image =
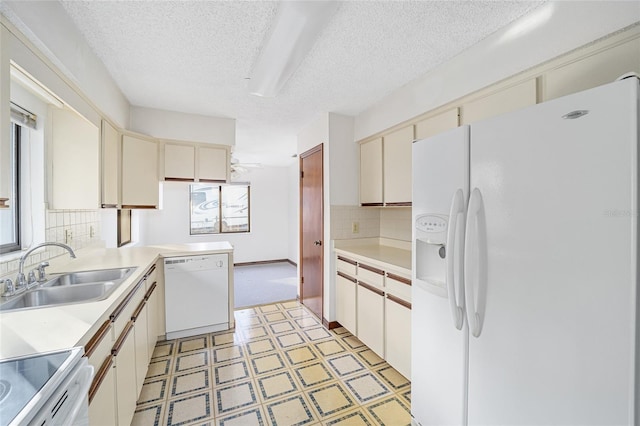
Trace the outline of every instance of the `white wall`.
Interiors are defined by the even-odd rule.
[[[360,113],[355,119],[355,139],[359,140],[417,116],[539,64],[549,60],[637,22],[639,18],[639,7],[636,1],[555,1],[547,3],[532,13],[516,21],[502,30],[498,31],[439,67],[395,91],[375,105]]]
[[[141,211],[140,230],[142,245],[220,241],[229,241],[234,247],[234,259],[235,263],[283,259],[289,257],[289,170],[285,167],[265,167],[261,169],[254,169],[240,178],[251,183],[251,200],[250,233],[190,236],[189,231],[189,184],[180,182],[166,182],[162,184],[162,209],[158,210]]]
[[[130,130],[159,138],[210,143],[234,146],[236,138],[236,120],[234,119],[191,114],[131,106]]]

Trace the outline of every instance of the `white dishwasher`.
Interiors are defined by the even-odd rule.
[[[229,269],[227,253],[226,254],[204,255],[164,258],[166,326],[167,339],[174,339],[229,329]]]

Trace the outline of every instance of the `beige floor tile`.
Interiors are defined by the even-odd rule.
[[[354,349],[362,348],[366,345],[359,340],[354,336],[349,334],[350,335],[345,335],[341,336],[343,342],[346,343],[347,347]]]
[[[295,307],[297,308],[287,309],[287,313],[289,317],[296,319],[296,318],[300,318],[310,316],[311,314],[301,307]]]
[[[217,405],[216,406],[216,416],[222,416],[235,411],[257,405],[261,402],[256,391],[255,384],[250,380],[244,382],[229,384],[231,385],[216,387],[215,392]]]
[[[315,317],[309,316],[308,317],[304,317],[295,319],[295,323],[301,328],[317,327],[320,323]]]
[[[277,335],[275,339],[280,347],[284,349],[304,344],[307,343],[300,332],[295,331],[290,333]]]
[[[302,332],[305,337],[310,341],[317,341],[327,339],[332,337],[332,334],[323,327],[320,327],[305,329]]]
[[[411,423],[411,417],[409,408],[402,403],[398,397],[394,396],[371,404],[366,407],[369,414],[379,425],[390,426],[409,426]]]
[[[409,387],[409,389],[402,391],[398,392],[398,394],[406,404],[410,407],[411,401],[411,390]]]
[[[365,404],[379,398],[391,395],[392,391],[386,386],[382,382],[376,375],[370,372],[366,372],[344,380],[344,383],[351,393],[360,404]]]
[[[198,352],[181,355],[176,355],[174,372],[179,373],[194,369],[205,367],[209,365],[209,351],[202,351]]]
[[[328,418],[349,410],[355,408],[357,405],[340,382],[333,382],[313,389],[305,392],[308,398],[320,419]]]
[[[235,361],[228,364],[220,365],[213,365],[213,372],[216,385],[222,385],[237,381],[241,381],[250,378],[250,374],[245,360],[241,360],[239,361]]]
[[[171,390],[168,398],[176,398],[193,392],[209,390],[211,386],[210,375],[209,369],[202,369],[200,370],[181,374],[177,374],[171,377]]]
[[[383,359],[370,349],[367,348],[363,350],[358,350],[357,355],[370,367],[376,367],[381,366],[386,363]]]
[[[165,404],[161,403],[158,403],[153,405],[141,407],[137,407],[133,417],[131,425],[134,426],[159,426],[164,424],[163,419],[165,407]]]
[[[250,360],[251,367],[254,375],[260,375],[277,371],[285,369],[286,365],[281,354],[279,353],[271,353],[269,354],[253,357]]]
[[[257,316],[253,316],[244,318],[237,319],[236,323],[236,327],[239,328],[256,326],[264,324],[264,320],[259,316],[255,315]]]
[[[296,394],[273,402],[265,403],[264,407],[270,426],[281,426],[308,425],[318,421],[314,415],[309,403],[302,394]]]
[[[337,354],[344,353],[347,351],[345,347],[336,340],[332,339],[324,342],[314,343],[314,346],[320,354],[324,357],[329,357]]]
[[[375,370],[379,376],[395,391],[398,391],[405,388],[410,387],[410,381],[390,366],[386,366],[386,367]]]
[[[300,346],[295,348],[289,349],[284,351],[285,356],[287,360],[292,367],[295,367],[308,362],[313,361],[318,359],[318,357],[315,353],[310,346]]]
[[[215,347],[212,349],[213,359],[213,363],[223,363],[244,358],[244,351],[241,345],[229,345],[231,346],[219,347]]]
[[[268,322],[273,322],[282,321],[288,319],[283,312],[278,311],[278,312],[269,313],[263,315],[264,319]]]
[[[345,328],[343,327],[337,327],[337,328],[330,330],[334,333],[338,335],[342,335],[350,332]]]
[[[298,386],[290,371],[285,370],[276,373],[263,376],[255,379],[257,384],[263,401],[267,401],[279,398],[289,394],[295,393],[299,391]]]
[[[277,304],[273,304],[271,305],[265,305],[257,307],[257,308],[262,314],[274,312],[280,310],[279,306]]]
[[[273,351],[277,348],[271,338],[263,339],[252,341],[246,343],[246,348],[249,355],[253,356]]]
[[[269,327],[272,333],[276,334],[294,331],[295,330],[295,326],[290,322],[292,321],[283,321],[281,322],[273,323],[269,323]]]
[[[171,425],[185,424],[189,422],[194,422],[208,419],[213,416],[213,400],[212,393],[207,391],[175,399],[169,401],[166,424]]]
[[[159,342],[154,349],[152,356],[152,358],[157,358],[168,357],[174,355],[175,344],[176,345],[175,341],[165,341],[163,342]]]
[[[137,404],[144,405],[164,400],[166,396],[168,389],[168,384],[169,378],[165,377],[163,378],[157,379],[144,382],[141,392],[138,399]]]
[[[309,388],[335,380],[335,377],[322,362],[317,362],[308,364],[293,369],[296,376],[304,388]]]
[[[167,375],[172,372],[172,365],[173,359],[169,358],[166,359],[152,360],[149,365],[147,372],[146,380],[152,379]]]
[[[346,354],[337,356],[326,360],[327,363],[339,377],[344,377],[348,375],[366,370],[366,367],[357,359],[355,355],[351,353]]]
[[[194,337],[187,339],[183,339],[178,342],[178,346],[177,353],[181,354],[198,350],[208,349],[208,336],[204,335],[205,336],[200,336]]]
[[[295,308],[300,306],[299,302],[294,300],[294,301],[283,302],[280,304],[284,309],[288,309]]]
[[[246,328],[242,329],[242,333],[246,341],[247,340],[251,340],[259,338],[268,336],[268,334],[267,330],[265,326],[260,326],[256,327]]]
[[[336,416],[323,421],[322,426],[372,426],[371,419],[367,415],[364,409],[360,408],[342,413]]]
[[[238,412],[218,418],[217,423],[218,426],[263,426],[267,424],[267,422],[262,406],[255,406],[246,410],[241,410]]]

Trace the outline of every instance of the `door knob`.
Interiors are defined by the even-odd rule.
[[[314,244],[317,246],[321,246],[322,244],[321,240],[317,240],[313,242],[315,243]]]

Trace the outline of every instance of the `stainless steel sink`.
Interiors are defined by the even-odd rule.
[[[136,267],[74,272],[55,276],[49,280],[37,287],[20,294],[11,297],[0,305],[0,311],[35,308],[68,304],[92,302],[106,299],[123,282],[135,271]]]
[[[29,308],[91,301],[106,298],[118,286],[113,282],[99,283],[89,284],[72,287],[42,287],[28,291],[5,303],[0,306],[0,310],[8,310]]]
[[[105,282],[118,281],[126,279],[136,268],[116,268],[114,269],[95,270],[89,271],[84,271],[69,273],[57,276],[42,285],[44,287],[51,287],[75,285],[81,284]]]

